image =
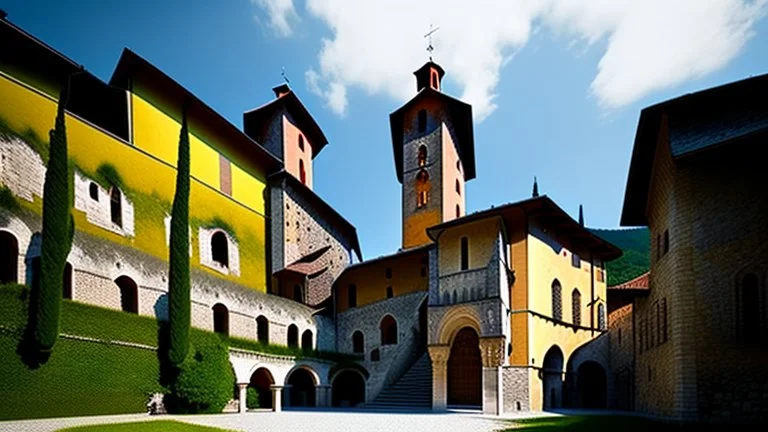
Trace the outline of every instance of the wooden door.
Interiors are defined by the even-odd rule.
[[[477,406],[482,405],[482,363],[478,336],[474,329],[467,327],[459,331],[453,342],[448,363],[448,397],[447,404],[452,405],[472,405]]]

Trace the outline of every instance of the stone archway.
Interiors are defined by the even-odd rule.
[[[287,377],[286,383],[289,387],[287,402],[289,407],[312,407],[316,406],[316,387],[318,383],[313,373],[302,367],[294,369]]]
[[[358,372],[350,369],[339,372],[334,378],[332,384],[332,402],[334,407],[353,407],[361,403],[365,402],[365,393],[366,389],[364,377]]]
[[[581,408],[599,409],[603,409],[607,407],[607,381],[606,372],[602,366],[598,363],[593,361],[587,361],[578,366],[577,379],[577,385]]]
[[[562,351],[557,345],[553,345],[547,352],[544,358],[543,367],[541,372],[543,387],[542,391],[543,401],[543,409],[553,409],[562,408],[563,387],[562,374],[563,376],[564,357]]]
[[[456,335],[451,346],[447,368],[447,405],[482,406],[482,359],[479,344],[479,335],[472,327],[463,327]]]
[[[260,367],[254,371],[250,378],[250,381],[248,387],[253,389],[257,392],[259,399],[259,408],[273,408],[272,399],[272,392],[271,388],[275,383],[272,373],[264,367]]]

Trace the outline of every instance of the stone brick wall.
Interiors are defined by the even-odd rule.
[[[612,376],[614,384],[609,393],[612,397],[609,401],[609,408],[628,410],[632,409],[634,405],[634,341],[632,303],[628,303],[611,311],[608,317],[609,322],[610,350],[610,362],[611,368],[609,372]]]
[[[768,297],[766,274],[768,270],[768,201],[765,196],[764,164],[760,156],[766,141],[751,140],[747,143],[734,144],[680,161],[677,167],[681,189],[686,192],[679,203],[688,218],[680,223],[689,233],[689,264],[694,299],[694,314],[683,330],[691,333],[696,348],[696,401],[699,420],[751,422],[768,420]],[[743,307],[739,290],[742,277],[750,271],[758,277],[760,292],[758,300],[761,320],[755,329],[761,342],[750,346],[743,341],[740,314]],[[670,251],[680,246],[674,229],[670,234]]]
[[[0,134],[0,184],[5,185],[18,197],[32,202],[35,196],[42,197],[43,193],[43,186],[46,168],[40,156],[25,142],[14,137],[6,137]]]
[[[502,368],[502,377],[503,399],[504,412],[509,413],[519,411],[530,411],[529,398],[529,367],[524,367],[506,366]]]
[[[421,335],[425,329],[420,329],[419,316],[419,308],[426,299],[426,292],[414,292],[360,307],[348,309],[337,316],[337,344],[339,352],[353,353],[352,335],[356,331],[361,331],[364,336],[364,351],[365,359],[361,363],[371,375],[366,384],[366,401],[372,401],[385,386],[393,382],[403,374],[425,349]],[[398,343],[394,345],[381,345],[380,321],[387,315],[391,315],[397,323]],[[380,361],[371,361],[371,352],[376,349],[380,352]]]
[[[323,247],[330,246],[329,250],[320,257],[321,264],[327,265],[328,270],[317,277],[310,280],[307,288],[306,299],[308,305],[316,305],[330,297],[333,282],[351,261],[352,238],[348,238],[305,199],[302,196],[302,192],[295,190],[288,182],[283,181],[271,187],[271,204],[272,266],[274,272]]]

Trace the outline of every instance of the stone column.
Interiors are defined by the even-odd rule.
[[[433,398],[432,405],[433,411],[445,411],[447,404],[447,364],[450,353],[450,346],[446,345],[429,345],[428,352],[432,363],[433,377]]]
[[[270,388],[272,392],[272,403],[273,407],[272,408],[273,412],[282,412],[282,399],[283,395],[282,394],[283,386],[275,385],[271,385]]]
[[[316,407],[327,407],[331,405],[330,401],[331,385],[318,385],[315,387],[316,393]]]
[[[247,389],[248,383],[238,383],[239,397],[239,413],[243,413],[247,412]]]
[[[503,391],[501,366],[504,362],[505,336],[495,336],[493,337],[481,337],[479,343],[482,359],[483,368],[482,375],[482,404],[484,414],[499,415],[503,412]]]

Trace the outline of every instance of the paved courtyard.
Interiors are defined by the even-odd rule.
[[[61,428],[90,424],[130,422],[158,419],[172,419],[192,423],[242,431],[290,431],[294,432],[307,431],[319,432],[334,431],[364,431],[368,432],[391,431],[403,432],[439,430],[443,432],[455,431],[460,432],[476,432],[495,431],[510,426],[500,418],[486,416],[473,412],[424,413],[412,412],[404,413],[353,411],[321,411],[285,411],[281,413],[263,412],[254,412],[243,414],[226,414],[183,416],[172,415],[151,417],[143,414],[47,419],[28,420],[9,422],[0,422],[0,432],[51,432]],[[528,417],[543,415],[540,413],[524,415]]]

